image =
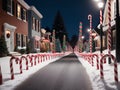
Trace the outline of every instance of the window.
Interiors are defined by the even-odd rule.
[[[35,48],[39,48],[39,41],[35,40]]]
[[[36,18],[35,20],[35,32],[36,30]]]
[[[38,20],[38,33],[40,30],[39,26],[40,28],[39,22]]]
[[[22,16],[23,21],[26,21],[26,10],[24,9],[22,9],[22,14],[21,12]]]
[[[18,3],[17,5],[17,15],[18,19],[21,19],[21,7]]]
[[[41,29],[40,25],[41,25],[39,20],[39,33],[40,31],[40,27]]]
[[[36,31],[38,31],[38,20],[36,20]]]
[[[23,47],[26,47],[26,37],[27,36],[23,35]]]
[[[21,46],[21,34],[18,33],[17,36],[18,41],[17,39],[17,42],[19,43],[17,43],[20,48]]]
[[[32,29],[36,30],[35,29],[35,18],[33,16],[32,21]]]
[[[12,0],[8,0],[7,3],[7,12],[10,14],[12,14]]]

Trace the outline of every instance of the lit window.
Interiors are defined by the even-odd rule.
[[[32,21],[32,29],[36,30],[35,29],[35,18],[33,16]]]
[[[17,16],[20,20],[21,18],[21,7],[18,3],[17,8]]]
[[[26,45],[26,36],[24,34],[23,39],[23,47],[27,46]]]

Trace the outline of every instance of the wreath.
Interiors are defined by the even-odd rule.
[[[10,33],[8,33],[6,35],[8,39],[10,37]]]

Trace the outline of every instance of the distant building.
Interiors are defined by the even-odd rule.
[[[28,35],[30,42],[30,46],[32,50],[32,52],[35,52],[38,51],[36,52],[40,51],[40,46],[41,32],[41,20],[43,16],[41,14],[34,6],[31,6],[28,11]]]
[[[27,11],[29,8],[29,6],[22,0],[0,0],[0,36],[3,35],[5,36],[5,38],[7,46],[9,52],[13,52],[16,46],[19,49],[24,49],[26,48],[26,44],[28,39],[28,26],[27,15]]]

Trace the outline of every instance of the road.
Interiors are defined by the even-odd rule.
[[[91,82],[90,81],[85,69],[82,65],[78,60],[77,56],[75,54],[71,54],[69,55],[64,57],[52,63],[51,63],[43,68],[39,70],[39,71],[32,75],[26,80],[21,84],[14,89],[15,90],[92,90]]]

